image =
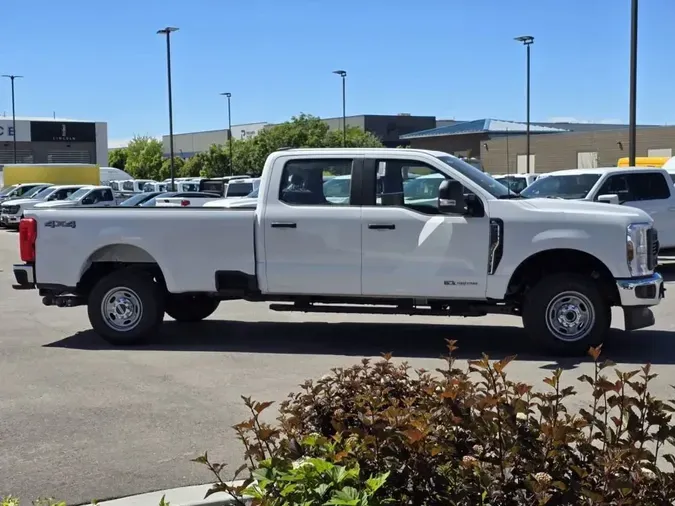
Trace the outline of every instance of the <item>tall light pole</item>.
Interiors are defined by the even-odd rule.
[[[629,165],[634,167],[636,163],[636,97],[637,75],[637,55],[638,21],[638,0],[632,0],[631,7],[631,30],[630,53],[630,71],[629,128]]]
[[[342,78],[342,111],[343,143],[343,147],[346,147],[347,142],[346,141],[347,137],[346,130],[346,80],[347,72],[343,70],[336,70],[332,72]]]
[[[175,186],[174,181],[175,177],[174,156],[173,129],[172,93],[171,76],[171,59],[170,34],[178,30],[176,27],[166,27],[157,31],[157,34],[166,35],[167,61],[168,92],[169,112],[169,125],[170,159],[170,169],[171,185],[172,191],[175,191]]]
[[[526,68],[527,68],[526,73],[526,152],[527,156],[526,165],[526,173],[530,174],[530,47],[534,41],[534,37],[530,36],[521,36],[514,39],[517,41],[523,43],[526,47],[526,61],[527,59]]]
[[[224,92],[219,95],[227,97],[228,121],[228,132],[229,154],[229,163],[230,175],[233,175],[233,143],[232,134],[231,111],[231,98],[232,94],[228,92]]]
[[[16,125],[15,102],[15,87],[14,85],[15,79],[21,78],[24,76],[16,75],[3,75],[2,77],[10,79],[11,83],[11,90],[12,112],[12,119],[13,141],[13,160],[16,165],[17,162],[17,152],[16,129]]]

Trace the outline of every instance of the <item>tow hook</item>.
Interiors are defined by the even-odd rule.
[[[79,306],[85,304],[84,298],[72,295],[60,295],[56,296],[47,296],[43,297],[42,301],[43,305],[48,306],[56,306],[61,308],[66,307],[74,307]]]

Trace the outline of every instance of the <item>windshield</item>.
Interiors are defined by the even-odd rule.
[[[85,196],[86,194],[90,192],[91,188],[82,188],[72,193],[68,198],[67,196],[66,200],[73,201],[78,200]]]
[[[326,198],[331,197],[349,197],[351,184],[351,178],[335,179],[334,178],[326,181],[323,185],[323,193]]]
[[[46,188],[43,186],[36,186],[32,188],[23,193],[22,196],[24,198],[34,198],[32,197]]]
[[[256,189],[250,193],[245,197],[249,198],[258,198],[259,190],[260,189]]]
[[[522,177],[510,176],[503,176],[499,177],[494,178],[512,191],[518,193],[522,192],[527,186],[527,182],[526,178]]]
[[[233,182],[228,185],[227,194],[226,192],[227,197],[243,197],[247,195],[253,191],[253,183],[237,183]]]
[[[125,207],[134,207],[150,198],[152,198],[153,194],[143,193],[130,197],[118,205],[120,206]]]
[[[502,184],[498,182],[492,177],[470,164],[451,156],[439,156],[438,158],[461,174],[469,179],[496,198],[503,198],[513,194]]]
[[[196,192],[200,190],[200,186],[199,183],[185,183],[184,181],[180,187],[181,191],[188,192]]]
[[[34,194],[35,195],[31,198],[40,199],[45,199],[49,197],[50,195],[56,191],[56,187],[46,187]]]
[[[18,187],[18,185],[12,185],[4,188],[0,192],[0,196],[4,196],[8,194]]]
[[[551,198],[574,199],[582,199],[586,197],[595,184],[600,178],[600,174],[573,174],[568,175],[551,175],[538,179],[524,190],[521,194],[522,197],[529,198]]]

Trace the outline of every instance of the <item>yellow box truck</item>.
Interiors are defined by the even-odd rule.
[[[71,164],[6,164],[1,167],[2,171],[2,185],[7,186],[16,184],[31,183],[72,184],[95,185],[100,185],[100,173],[99,166],[94,164],[81,164],[73,163]]]

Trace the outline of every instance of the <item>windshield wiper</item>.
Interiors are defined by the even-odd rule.
[[[498,199],[522,199],[527,198],[520,195],[521,194],[514,193],[510,193],[508,194],[499,196]]]

